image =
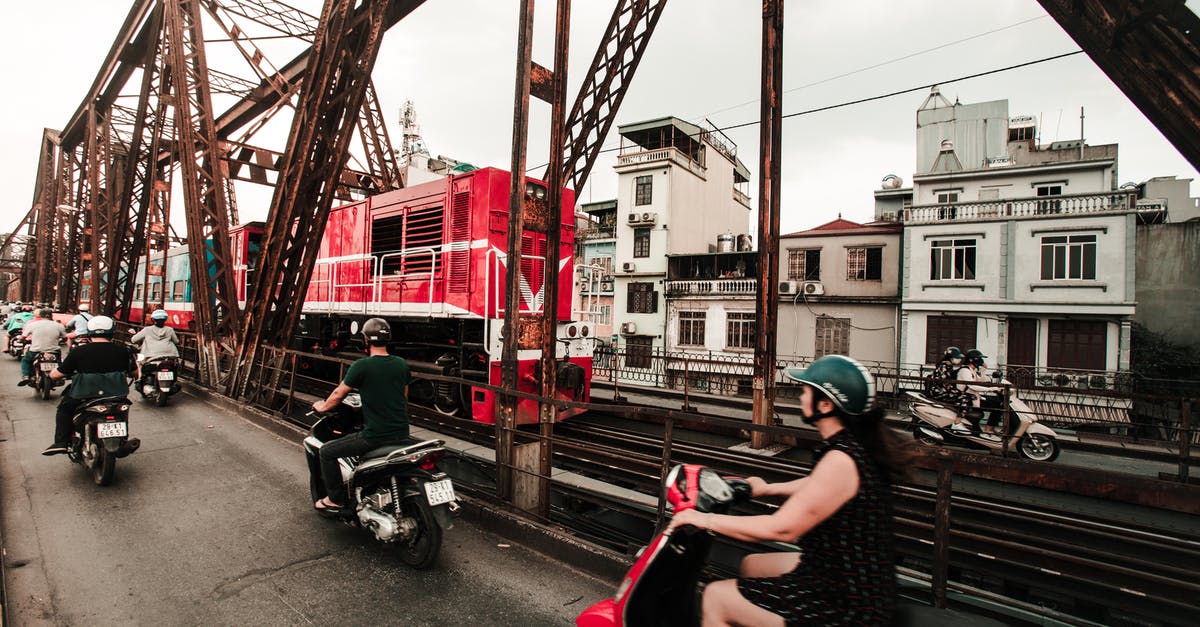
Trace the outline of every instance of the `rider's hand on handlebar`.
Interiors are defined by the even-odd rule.
[[[318,413],[324,413],[329,410],[325,407],[325,400],[317,400],[312,405],[313,409]]]
[[[701,529],[707,529],[706,520],[707,514],[692,509],[688,509],[683,511],[675,513],[668,526],[668,531],[673,530],[681,526],[692,526]]]
[[[769,483],[759,477],[749,477],[744,480],[751,486],[751,496],[758,497],[765,495],[768,484]]]

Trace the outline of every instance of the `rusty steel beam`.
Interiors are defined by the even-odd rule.
[[[361,113],[358,122],[358,130],[366,156],[369,171],[372,177],[378,181],[376,192],[388,191],[403,188],[403,183],[401,173],[392,143],[388,134],[383,113],[373,82],[368,81]]]
[[[1042,6],[1076,42],[1096,64],[1181,153],[1193,167],[1200,168],[1200,18],[1180,0],[1038,0]]]
[[[325,5],[303,83],[276,190],[269,211],[259,266],[260,274],[248,306],[227,391],[235,398],[243,393],[260,345],[286,347],[296,324],[334,196],[333,192],[348,155],[349,143],[365,97],[370,74],[382,40],[386,16],[392,11],[391,2],[366,3],[356,12],[353,0],[329,0]]]
[[[227,203],[227,185],[221,161],[207,80],[207,62],[198,0],[166,0],[165,27],[171,85],[170,94],[175,110],[175,128],[190,249],[189,253],[198,347],[197,366],[200,382],[216,386],[221,379],[220,342],[231,339],[237,326],[239,313],[233,281],[229,237],[230,212]]]
[[[665,6],[667,0],[619,0],[565,123],[566,133],[562,144],[565,157],[561,170],[574,191],[582,189],[601,151],[603,142],[615,120],[616,115]]]
[[[775,402],[776,346],[775,338],[778,313],[778,243],[780,212],[781,144],[782,110],[784,0],[767,0],[763,2],[762,55],[762,75],[760,113],[760,170],[759,201],[759,286],[757,290],[753,390],[753,424],[765,426],[773,423]],[[752,447],[761,448],[767,444],[766,434],[756,431],[751,435]]]

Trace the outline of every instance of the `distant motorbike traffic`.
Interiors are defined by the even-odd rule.
[[[340,458],[339,465],[351,499],[345,508],[324,514],[370,531],[376,539],[395,549],[403,563],[417,569],[426,569],[434,564],[441,548],[443,531],[451,526],[451,514],[459,508],[451,479],[436,464],[445,452],[442,440],[431,440],[413,444],[387,445],[368,452],[357,458]],[[321,475],[319,452],[324,443],[361,429],[361,398],[352,392],[329,413],[310,412],[308,416],[319,418],[303,442],[310,472],[311,499],[315,501],[328,496]]]
[[[49,376],[57,367],[62,355],[57,351],[42,351],[33,360],[33,390],[43,400],[50,400],[52,389],[60,384]]]
[[[1059,456],[1060,448],[1053,430],[1037,421],[1037,415],[1013,391],[1009,399],[1009,430],[1005,433],[987,433],[977,430],[956,430],[951,428],[958,421],[959,407],[931,399],[920,393],[909,391],[907,395],[911,403],[913,436],[917,441],[934,446],[946,445],[977,449],[1015,451],[1025,458],[1036,461],[1053,461]],[[983,410],[970,410],[981,416]]]
[[[177,379],[177,373],[179,366],[179,358],[171,357],[159,357],[146,360],[141,366],[141,378],[136,382],[136,387],[141,396],[160,407],[165,406],[170,396],[180,391],[181,387]]]

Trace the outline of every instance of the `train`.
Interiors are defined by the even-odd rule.
[[[510,174],[497,168],[482,168],[338,206],[331,210],[291,347],[309,353],[349,356],[361,353],[355,336],[363,321],[374,316],[388,320],[393,330],[392,352],[406,358],[418,378],[422,371],[500,386],[505,296]],[[558,399],[585,402],[590,399],[593,355],[596,344],[592,323],[572,319],[571,297],[575,277],[573,191],[564,188],[562,198],[557,303],[545,303],[544,272],[547,236],[526,230],[522,240],[520,317],[532,319],[553,305],[559,322],[556,335]],[[187,330],[194,322],[187,246],[177,246],[147,262],[141,259],[130,321],[141,322],[149,309],[161,305],[169,314],[168,325]],[[498,418],[497,394],[485,388],[417,379],[409,390],[411,400],[449,415],[469,416],[476,421],[493,424]],[[241,307],[252,292],[258,258],[263,242],[264,225],[260,222],[235,226],[230,233],[235,288]],[[523,346],[518,352],[518,391],[540,394],[541,350]],[[538,422],[537,402],[521,398],[516,409],[518,425]],[[530,199],[545,199],[546,183],[526,177],[525,192]],[[559,420],[579,414],[580,409],[565,409],[558,412]]]

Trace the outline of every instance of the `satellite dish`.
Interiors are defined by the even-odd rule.
[[[1139,187],[1137,183],[1131,182],[1127,182],[1122,184],[1119,189],[1136,189]]]
[[[899,189],[903,184],[903,178],[893,174],[889,174],[882,178],[881,187],[884,189]]]
[[[940,150],[944,152],[951,151],[954,149],[954,144],[952,140],[948,139],[943,139],[940,144]]]

